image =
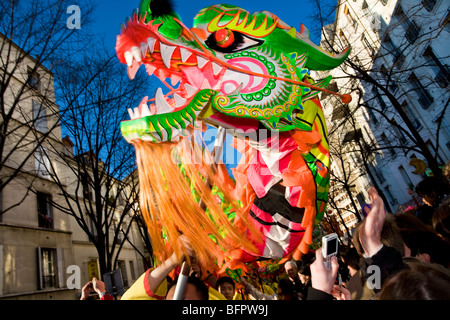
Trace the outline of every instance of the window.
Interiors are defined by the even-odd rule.
[[[37,201],[38,221],[38,225],[40,228],[53,229],[53,219],[51,201],[51,195],[50,195],[43,193],[38,192],[37,195]]]
[[[386,197],[387,197],[387,199],[391,205],[394,205],[398,203],[397,199],[394,197],[389,188],[390,187],[385,187],[384,189]]]
[[[355,30],[356,32],[358,25],[357,20],[354,18],[352,16],[349,11],[349,9],[346,4],[344,7],[344,13],[346,16],[348,20]]]
[[[394,94],[398,89],[398,86],[396,82],[392,77],[392,76],[385,66],[386,65],[381,65],[380,68],[380,72],[384,78],[386,78],[387,83],[389,83],[390,81],[389,87],[390,91]]]
[[[412,44],[416,41],[419,36],[420,31],[420,27],[412,20],[408,17],[406,15],[402,9],[399,5],[396,11],[395,10],[395,15],[399,18],[402,26],[405,30],[405,36],[409,43]]]
[[[405,60],[405,57],[402,52],[395,44],[391,39],[389,36],[386,36],[384,40],[385,49],[393,56],[393,61],[395,66],[399,69],[401,68]]]
[[[418,100],[423,109],[428,109],[432,103],[433,103],[434,99],[425,88],[413,72],[409,78],[409,79],[413,88],[418,96]]]
[[[131,279],[133,280],[136,279],[135,274],[134,263],[131,259],[129,262],[130,271],[131,275]]]
[[[450,81],[450,73],[447,66],[442,64],[440,60],[435,54],[430,46],[428,46],[423,55],[432,69],[436,75],[434,81],[442,88],[446,88],[448,85]]]
[[[372,88],[372,92],[374,96],[378,102],[380,106],[382,111],[384,111],[387,107],[387,106],[378,90],[378,88],[374,86]]]
[[[404,165],[400,165],[398,168],[399,171],[405,183],[408,187],[413,186],[415,186],[414,185],[408,175],[406,171],[403,166]]]
[[[127,273],[126,268],[125,261],[121,261],[123,260],[119,261],[118,260],[118,265],[121,272],[123,284],[124,287],[128,287],[129,286],[128,281]]]
[[[81,182],[83,189],[83,198],[86,200],[92,201],[93,200],[93,196],[89,182],[90,182],[90,178],[88,174],[84,173],[82,173],[80,174],[81,178]]]
[[[376,126],[379,122],[372,109],[372,107],[368,106],[367,105],[366,109],[369,115],[370,120],[371,120]]]
[[[384,133],[382,133],[381,136],[382,141],[384,145],[384,147],[388,149],[391,156],[394,157],[396,156],[396,153],[394,149],[393,149],[389,139],[388,139]]]
[[[50,170],[51,166],[49,158],[47,154],[47,149],[41,146],[38,146],[36,150],[34,155],[35,157],[35,166],[36,174],[44,178],[49,178],[50,176]]]
[[[391,120],[392,126],[395,132],[396,137],[398,138],[401,145],[406,145],[407,143],[407,139],[404,134],[402,130],[399,128],[400,126],[393,117]]]
[[[430,12],[431,11],[432,11],[436,3],[436,0],[422,0],[421,2],[425,9]]]
[[[32,101],[33,116],[34,126],[37,130],[43,133],[47,133],[48,131],[47,124],[47,120],[46,109],[39,103],[35,101]]]
[[[98,236],[97,228],[94,221],[90,215],[88,214],[90,213],[86,213],[86,222],[88,226],[89,230],[89,231],[93,239],[90,239],[91,243],[93,241],[95,241],[96,243]]]
[[[369,41],[366,37],[365,34],[362,34],[361,40],[363,44],[368,51],[371,57],[374,57],[375,55],[375,50],[372,46]]]
[[[409,106],[406,102],[406,101],[402,103],[402,106],[405,113],[408,118],[413,124],[415,128],[415,129],[419,131],[422,128],[422,124],[421,123],[414,114],[412,110],[411,111]]]
[[[56,288],[58,284],[58,276],[57,259],[56,249],[38,247],[38,259],[39,267],[38,265],[39,279],[39,289]]]
[[[376,169],[375,167],[371,166],[372,171],[381,184],[385,182],[386,181],[384,176],[382,172]]]
[[[28,68],[28,73],[27,84],[32,88],[38,91],[40,91],[40,75],[35,70],[33,73],[33,69],[29,67]]]
[[[342,29],[341,31],[340,29],[339,34],[339,38],[340,38],[344,48],[350,46],[349,42]]]

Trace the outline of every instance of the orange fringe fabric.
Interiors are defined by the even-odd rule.
[[[199,146],[194,140],[184,139],[177,145],[170,143],[154,143],[147,141],[133,141],[136,151],[140,188],[140,208],[148,229],[156,258],[161,261],[165,260],[174,252],[179,257],[186,254],[185,248],[177,245],[179,236],[183,234],[189,239],[203,270],[214,273],[230,259],[229,253],[236,248],[244,248],[250,251],[255,251],[253,241],[259,237],[256,230],[249,231],[255,235],[255,239],[249,240],[245,235],[247,226],[252,225],[247,222],[247,216],[236,201],[236,194],[232,195],[234,189],[232,180],[224,174],[224,167],[220,166],[213,171],[211,154]],[[231,204],[236,212],[235,224],[229,221],[221,206],[217,197],[212,194],[210,186],[218,186],[223,193],[227,204]],[[177,164],[177,159],[184,164],[184,175]],[[201,200],[201,206],[193,196],[193,189]]]

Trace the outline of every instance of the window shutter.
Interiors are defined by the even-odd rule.
[[[63,252],[64,252],[62,248],[57,248],[56,251],[57,265],[58,271],[58,287],[61,288],[65,287],[64,278],[64,259]]]
[[[43,273],[42,258],[42,254],[41,247],[37,247],[38,273],[38,290],[42,290],[43,288]]]

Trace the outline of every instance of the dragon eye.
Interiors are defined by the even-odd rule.
[[[232,30],[226,29],[222,29],[215,32],[214,33],[214,39],[215,39],[218,46],[222,48],[226,48],[233,44],[235,40],[234,34]]]
[[[224,53],[232,53],[246,49],[251,47],[260,45],[264,41],[254,39],[239,32],[225,28],[216,31],[209,35],[205,43],[208,47],[216,51]]]

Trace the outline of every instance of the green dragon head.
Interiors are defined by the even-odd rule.
[[[185,129],[200,120],[214,126],[221,126],[227,129],[265,128],[278,131],[301,130],[311,131],[311,122],[304,118],[308,116],[306,101],[325,89],[330,77],[316,83],[308,76],[308,70],[328,70],[336,67],[346,59],[349,53],[349,48],[337,55],[327,53],[309,40],[308,30],[302,25],[299,32],[282,21],[272,13],[264,11],[252,13],[235,6],[223,4],[215,5],[202,9],[194,19],[193,28],[187,28],[176,15],[167,1],[143,0],[136,14],[126,23],[117,39],[116,51],[120,61],[128,65],[128,75],[132,79],[143,64],[148,75],[156,75],[169,90],[157,89],[154,98],[145,97],[137,108],[128,111],[132,120],[121,122],[121,130],[128,142],[136,139],[160,142],[173,141],[186,134]]]

